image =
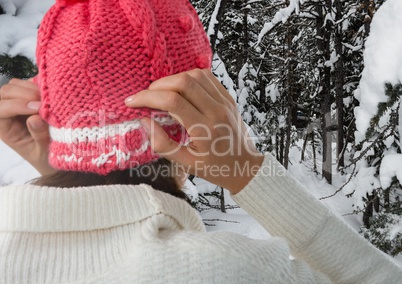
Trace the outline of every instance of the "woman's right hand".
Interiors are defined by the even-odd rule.
[[[13,79],[7,84],[3,85],[0,89],[0,139],[26,160],[43,175],[51,173],[55,171],[48,163],[48,156],[49,134],[47,125],[38,114],[40,106],[40,93],[38,87],[30,80],[26,80]]]
[[[141,122],[148,133],[152,148],[155,152],[181,166],[188,172],[229,190],[232,194],[236,194],[243,189],[258,172],[265,156],[257,151],[248,134],[247,130],[237,109],[236,103],[227,91],[209,69],[202,70],[196,69],[160,79],[152,83],[148,89],[126,99],[127,107],[145,107],[162,110],[168,112],[180,123],[185,127],[190,137],[189,145],[184,146],[170,139],[162,127],[149,118],[143,118]]]

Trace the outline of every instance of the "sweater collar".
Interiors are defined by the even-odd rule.
[[[196,231],[204,231],[205,229],[197,211],[184,201],[165,193],[158,191],[147,185],[113,185],[69,188],[45,187],[30,185],[13,185],[0,188],[0,231],[15,232],[65,232],[98,230],[138,222],[156,215],[162,214],[172,217],[184,229]]]

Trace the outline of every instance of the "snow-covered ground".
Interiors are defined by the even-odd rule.
[[[34,178],[39,176],[39,173],[28,163],[6,145],[0,140],[0,186],[10,184],[23,184]]]

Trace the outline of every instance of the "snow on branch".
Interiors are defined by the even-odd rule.
[[[359,106],[355,108],[356,124],[357,131],[355,132],[356,144],[364,140],[366,132],[370,126],[370,122],[377,112],[380,103],[387,102],[388,98],[385,93],[385,83],[389,82],[394,85],[402,82],[402,39],[401,35],[402,31],[402,17],[399,16],[402,9],[402,1],[398,0],[391,0],[385,2],[377,12],[372,20],[370,35],[366,41],[364,53],[364,68],[359,86],[355,93],[356,99],[360,102]],[[385,116],[380,121],[379,128],[383,127],[385,123],[390,119]]]
[[[384,188],[388,188],[391,186],[393,177],[394,178],[395,176],[401,184],[402,182],[402,154],[399,154],[395,153],[393,154],[389,154],[382,159],[380,170],[380,178],[381,186]]]
[[[288,19],[294,12],[298,14],[300,10],[299,6],[300,0],[290,0],[290,3],[288,7],[280,9],[275,15],[272,20],[272,21],[265,23],[263,28],[259,34],[258,36],[258,40],[255,46],[259,45],[265,35],[280,22],[285,23]]]
[[[210,22],[208,28],[207,33],[210,39],[213,34],[214,36],[215,30],[215,25],[219,24],[218,23],[218,19],[217,18],[218,14],[221,4],[221,0],[217,0],[217,2],[215,6],[215,8],[211,16]]]

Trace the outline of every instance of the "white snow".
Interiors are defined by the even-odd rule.
[[[356,144],[364,141],[366,132],[370,125],[371,120],[378,110],[378,104],[382,102],[387,102],[388,98],[385,94],[385,83],[397,84],[402,82],[402,19],[399,12],[402,11],[402,1],[396,0],[387,0],[376,13],[371,24],[370,34],[365,44],[364,59],[364,68],[359,86],[355,93],[355,97],[361,103],[354,110],[356,121],[356,127],[355,138]],[[381,161],[380,172],[378,177],[375,167],[368,167],[366,163],[360,161],[357,166],[358,170],[357,176],[345,187],[344,192],[349,193],[354,192],[353,196],[355,200],[355,207],[363,208],[362,198],[366,197],[367,193],[371,194],[373,190],[381,186],[384,189],[388,188],[391,184],[393,178],[395,177],[402,183],[402,156],[396,153],[396,149],[391,145],[394,143],[400,143],[400,141],[396,141],[393,135],[383,141],[386,148],[383,152],[383,157]],[[389,121],[390,109],[380,118],[379,125],[380,128],[386,125]],[[402,119],[400,110],[398,130],[402,134]],[[370,148],[365,157],[374,155],[374,148]],[[371,142],[364,142],[362,151],[366,150],[369,146]],[[357,152],[354,157],[360,156],[361,152]],[[393,108],[397,108],[396,104]]]
[[[371,119],[377,112],[378,103],[387,101],[384,90],[384,84],[387,82],[394,84],[402,82],[402,17],[400,17],[400,11],[402,11],[402,1],[398,0],[387,0],[377,12],[373,18],[371,26],[370,35],[366,42],[364,54],[364,60],[365,66],[360,83],[359,87],[355,94],[356,99],[360,101],[360,106],[355,108],[355,112],[357,132],[355,134],[357,143],[363,140]]]
[[[213,13],[212,13],[209,25],[207,31],[208,36],[211,37],[215,32],[215,25],[219,24],[218,23],[217,17],[219,9],[220,9],[221,4],[221,0],[217,0]]]
[[[380,187],[380,182],[376,176],[375,177],[376,171],[376,167],[368,167],[365,161],[360,162],[358,167],[359,169],[356,177],[351,180],[343,189],[343,193],[346,195],[353,194],[353,205],[356,210],[360,210],[364,209],[365,205],[363,200],[363,196],[365,199],[367,194],[372,194],[373,190]],[[349,178],[349,176],[346,177]]]
[[[280,97],[280,93],[278,89],[276,84],[271,84],[266,87],[266,93],[271,99],[273,103],[274,101],[274,104],[279,97]]]
[[[53,0],[0,0],[0,2],[6,11],[6,14],[0,16],[0,54],[7,53],[12,56],[18,55],[24,55],[34,61],[35,59],[36,35],[37,29],[44,14],[54,2]]]
[[[8,184],[23,184],[32,179],[39,176],[39,173],[28,163],[6,145],[0,140],[0,186]]]
[[[257,77],[257,72],[252,64],[245,63],[239,73],[238,77],[238,81],[237,102],[239,111],[243,118],[246,123],[251,123],[253,118],[257,119],[261,126],[264,124],[267,118],[267,113],[260,113],[256,107],[248,103],[248,99],[250,96],[252,94],[259,98],[259,91],[256,90],[256,82],[255,78]]]
[[[324,64],[326,67],[330,67],[332,71],[333,69],[335,64],[338,60],[339,58],[339,54],[338,56],[334,50],[331,54],[330,59],[328,61],[324,62]]]
[[[16,7],[13,2],[14,1],[8,0],[0,0],[0,4],[6,14],[9,14],[14,15],[16,11]]]
[[[382,160],[380,170],[380,179],[381,187],[385,189],[387,189],[391,184],[393,176],[394,177],[396,177],[402,185],[402,154],[387,154]]]
[[[219,56],[218,54],[214,54],[212,65],[212,70],[214,74],[223,85],[227,89],[229,93],[236,102],[237,99],[237,93],[236,93],[233,81],[230,77],[223,62]]]

